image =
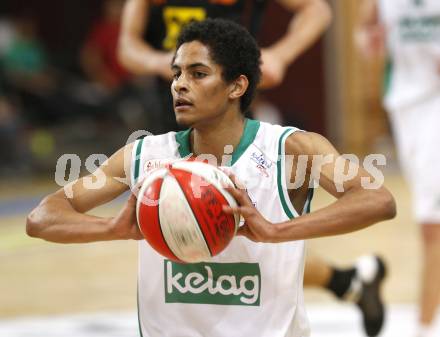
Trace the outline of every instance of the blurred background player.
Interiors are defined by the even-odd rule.
[[[117,58],[117,47],[120,30],[120,22],[122,7],[124,2],[120,0],[107,0],[103,5],[103,13],[87,36],[81,54],[81,65],[88,78],[93,82],[98,84],[106,90],[111,91],[126,83],[130,76],[128,72],[121,66]]]
[[[91,105],[95,105],[96,114],[112,118],[120,123],[122,121],[126,126],[131,127],[135,122],[142,123],[142,119],[135,116],[142,108],[144,92],[138,86],[132,75],[122,66],[117,57],[117,47],[120,33],[122,9],[124,4],[124,0],[105,0],[102,4],[101,14],[86,35],[80,53],[80,63],[81,69],[85,76],[84,87],[82,91],[86,93],[92,100]],[[149,106],[145,104],[145,110]]]
[[[360,48],[366,58],[389,56],[386,74],[386,90],[384,101],[393,130],[402,168],[410,185],[413,196],[413,209],[416,221],[421,224],[423,248],[423,268],[418,337],[434,336],[431,330],[440,298],[440,160],[438,155],[440,115],[440,1],[433,0],[363,0],[357,39]]]
[[[120,62],[130,71],[138,75],[154,75],[157,81],[156,86],[157,95],[160,99],[160,109],[148,112],[155,115],[148,119],[154,123],[148,125],[149,131],[155,134],[178,129],[175,119],[169,87],[172,76],[170,66],[177,38],[182,28],[192,21],[218,17],[229,19],[245,25],[255,37],[258,33],[267,1],[223,0],[211,1],[191,0],[128,0],[124,7],[118,54]],[[321,258],[314,256],[307,259],[305,271],[305,286],[316,287],[329,290],[339,298],[356,303],[361,311],[365,332],[370,336],[376,336],[382,328],[384,320],[384,308],[380,295],[380,286],[385,275],[384,262],[377,257],[371,256],[362,258],[354,266],[347,269],[339,269],[331,266]],[[268,47],[262,49],[262,77],[260,88],[265,89],[279,85],[283,80],[287,68],[321,36],[329,25],[331,20],[331,9],[325,0],[277,0],[281,5],[294,14],[283,36]],[[256,110],[267,109],[264,105]],[[364,268],[371,271],[365,275]]]

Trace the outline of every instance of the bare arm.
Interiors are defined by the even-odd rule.
[[[369,173],[356,165],[357,173],[353,178],[347,181],[339,180],[343,187],[342,191],[338,191],[337,186],[338,179],[335,173],[339,171],[337,165],[344,167],[348,166],[348,161],[340,157],[332,145],[322,136],[312,133],[295,133],[286,140],[286,154],[297,156],[302,154],[310,157],[317,156],[333,156],[334,159],[340,158],[338,162],[334,160],[324,164],[321,169],[317,171],[320,184],[325,190],[336,197],[337,201],[326,207],[314,212],[293,219],[284,223],[272,224],[265,220],[252,204],[244,191],[237,189],[229,189],[241,206],[237,208],[225,210],[229,212],[235,211],[242,214],[245,219],[245,225],[239,229],[239,234],[243,235],[254,241],[269,242],[281,242],[306,239],[347,233],[361,229],[380,221],[394,217],[396,212],[394,199],[388,190],[383,186],[377,189],[366,189],[362,187],[361,178],[365,177],[374,180]],[[313,165],[308,165],[308,176],[312,175]],[[296,170],[292,170],[292,178],[295,178]]]
[[[118,57],[121,64],[134,74],[143,75],[158,75],[166,79],[171,79],[172,73],[170,67],[173,53],[156,50],[143,40],[143,35],[148,24],[149,10],[149,0],[127,0],[124,6],[122,18],[122,24],[118,48]]]
[[[347,168],[349,164],[348,160],[343,159],[327,139],[318,134],[310,133],[299,133],[291,136],[286,143],[286,152],[291,155],[298,143],[310,154],[324,156],[333,155],[335,160],[323,165],[318,177],[322,188],[337,198],[335,202],[324,208],[282,224],[278,224],[277,234],[281,239],[285,237],[298,237],[306,239],[325,236],[342,234],[362,229],[380,221],[386,220],[394,217],[396,212],[394,199],[389,191],[383,186],[377,189],[367,189],[362,186],[362,177],[375,180],[365,169],[356,165],[357,174],[349,180],[338,179],[337,174],[343,173],[337,166],[340,159],[339,166]],[[342,191],[337,191],[337,181],[342,182]]]
[[[99,217],[83,214],[89,210],[112,200],[128,189],[128,185],[116,178],[125,178],[124,159],[124,151],[128,156],[131,151],[132,146],[128,145],[117,152],[94,173],[87,177],[81,178],[71,184],[72,198],[68,198],[63,188],[43,199],[41,203],[28,215],[26,229],[28,235],[59,243],[79,243],[123,239],[142,239],[136,224],[135,214],[136,198],[132,194],[117,216],[112,218]],[[92,183],[99,179],[105,179],[105,183],[100,188],[94,188],[87,182],[88,178]]]
[[[358,49],[364,58],[369,59],[380,57],[380,58],[384,58],[385,54],[385,48],[386,30],[380,19],[379,10],[377,0],[362,0],[359,4],[359,11],[355,34],[355,41]]]
[[[290,22],[286,32],[280,39],[271,46],[262,50],[263,68],[262,87],[271,87],[281,83],[285,73],[285,69],[303,53],[320,37],[331,22],[331,10],[328,4],[325,0],[278,0],[283,7],[296,14]]]

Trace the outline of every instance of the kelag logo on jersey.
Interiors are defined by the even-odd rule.
[[[166,303],[189,303],[208,304],[231,305],[259,306],[260,302],[261,279],[260,270],[258,263],[207,263],[185,264],[176,263],[169,260],[164,260],[165,300]]]

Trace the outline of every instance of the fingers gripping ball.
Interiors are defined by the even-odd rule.
[[[227,214],[223,211],[223,205],[237,206],[236,200],[221,186],[233,186],[232,182],[227,175],[217,168],[211,165],[199,162],[182,161],[173,164],[166,168],[161,168],[154,171],[145,179],[139,192],[136,211],[138,224],[143,235],[150,245],[159,253],[169,259],[180,262],[194,263],[208,260],[225,249],[236,233],[239,222],[239,216]]]

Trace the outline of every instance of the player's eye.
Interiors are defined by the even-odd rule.
[[[173,75],[173,79],[176,80],[180,77],[181,73],[180,71],[176,71],[178,72],[174,72]]]
[[[199,71],[195,71],[193,74],[194,78],[198,79],[203,78],[206,76],[206,73],[201,72]]]

